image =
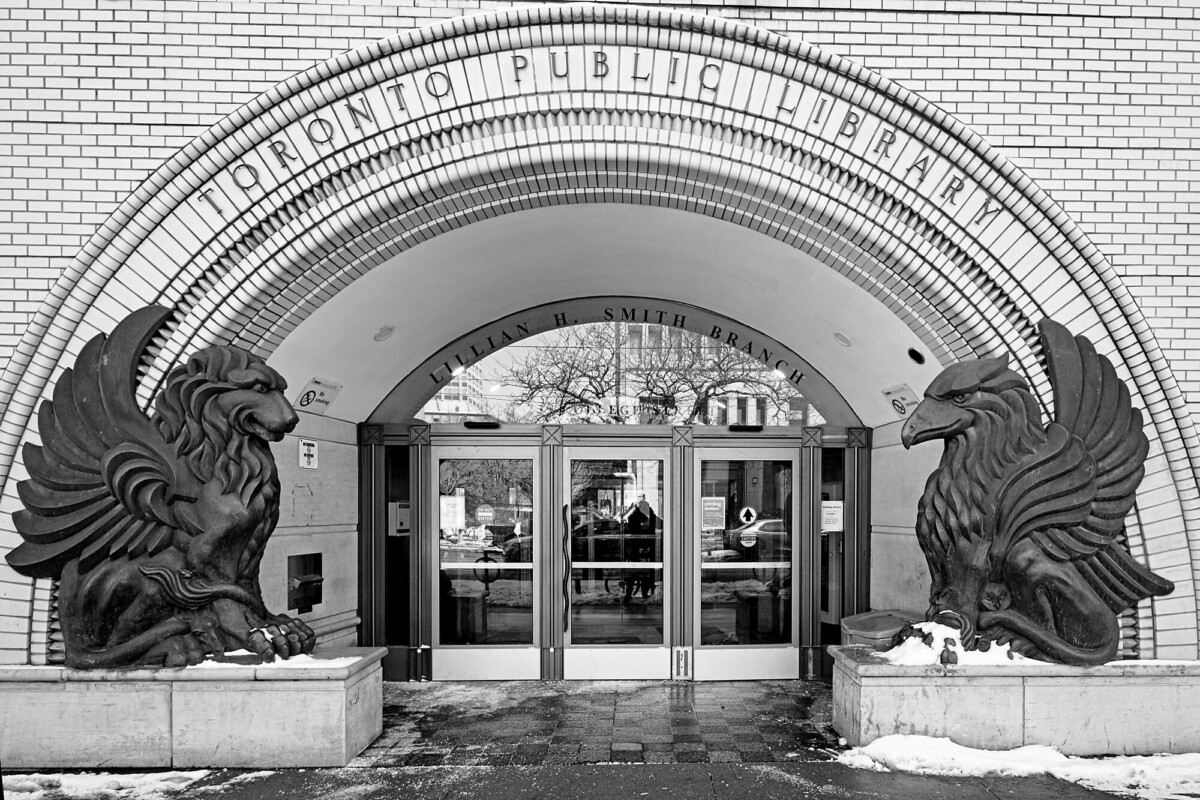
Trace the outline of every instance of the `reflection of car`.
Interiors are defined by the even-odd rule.
[[[662,535],[662,519],[656,519],[655,533],[636,534],[629,532],[624,522],[617,518],[586,517],[571,529],[571,557],[573,561],[586,562],[618,561],[659,561]]]
[[[783,519],[760,519],[750,523],[724,532],[724,549],[739,554],[735,559],[721,559],[724,560],[759,561],[789,561],[791,557],[791,536]]]
[[[533,539],[532,535],[510,534],[503,546],[503,561],[510,563],[533,563]]]

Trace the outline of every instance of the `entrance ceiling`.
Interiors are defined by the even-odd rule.
[[[489,322],[539,305],[581,297],[663,298],[708,310],[767,335],[806,359],[832,386],[805,388],[823,409],[852,408],[860,422],[841,413],[830,422],[875,427],[899,419],[881,392],[904,382],[920,392],[940,368],[919,339],[876,298],[806,254],[734,224],[676,210],[600,204],[524,211],[471,225],[422,244],[382,264],[326,302],[285,339],[270,360],[294,388],[317,376],[344,385],[326,414],[355,422],[367,419],[392,388],[437,350]],[[415,406],[390,408],[390,418],[372,418],[377,423],[410,417],[436,387],[424,374],[415,376],[428,389]],[[381,343],[373,340],[375,332],[392,325],[397,333]],[[917,365],[906,352],[914,347],[928,358],[924,366]],[[850,347],[835,342],[835,333],[849,339]]]

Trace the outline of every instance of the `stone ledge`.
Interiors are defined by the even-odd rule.
[[[833,726],[851,745],[861,746],[889,734],[916,734],[949,738],[962,745],[990,749],[1008,749],[1031,744],[1049,745],[1068,755],[1142,754],[1200,752],[1200,662],[1124,662],[1094,667],[1079,667],[1033,662],[996,666],[896,666],[866,646],[829,647],[834,660],[833,693]]]
[[[104,670],[84,671],[58,667],[0,667],[0,760],[6,768],[31,769],[123,767],[231,767],[344,766],[382,733],[382,648],[328,648],[313,653],[318,662],[353,657],[355,662],[338,666],[273,667],[251,664],[217,668]]]

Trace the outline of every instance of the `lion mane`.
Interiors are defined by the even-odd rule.
[[[264,362],[246,351],[230,348],[211,348],[195,354],[168,374],[165,387],[157,398],[153,422],[176,455],[187,462],[195,476],[203,482],[219,480],[224,494],[235,493],[248,505],[255,494],[262,492],[268,507],[274,507],[278,494],[277,469],[266,442],[246,432],[241,420],[252,409],[239,407],[229,418],[215,402],[222,394],[237,387],[229,379],[230,374]]]

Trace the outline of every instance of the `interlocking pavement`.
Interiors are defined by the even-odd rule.
[[[349,766],[478,766],[643,763],[651,764],[771,762],[829,760],[842,749],[830,724],[830,690],[826,683],[798,681],[721,682],[714,683],[605,681],[601,682],[513,682],[387,683],[384,690],[384,730],[382,736]]]

